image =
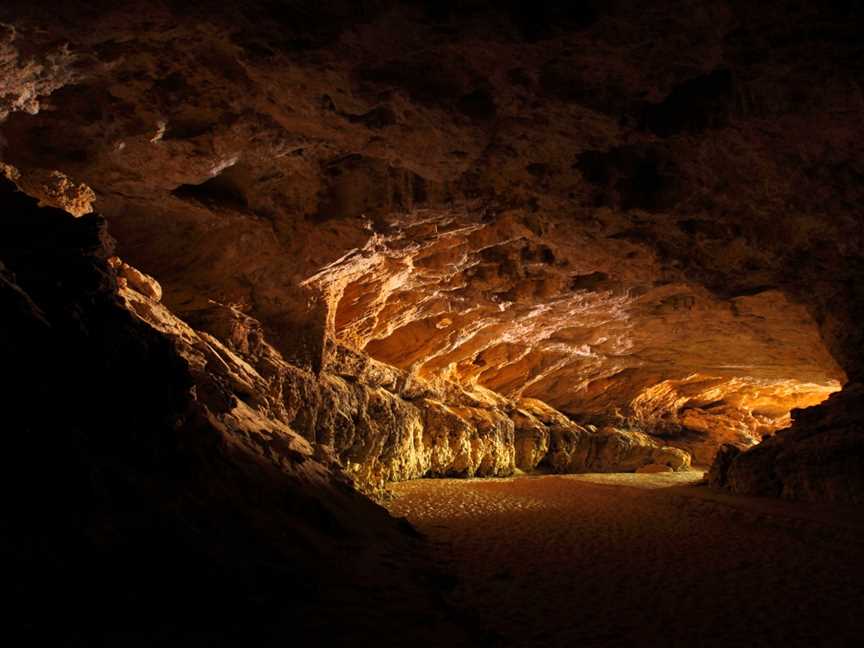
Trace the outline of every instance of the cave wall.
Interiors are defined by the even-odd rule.
[[[356,491],[334,458],[321,453],[284,423],[284,405],[271,399],[266,382],[285,365],[267,364],[266,349],[256,369],[209,334],[191,328],[159,304],[156,282],[117,259],[103,217],[91,213],[78,219],[58,209],[40,207],[5,179],[0,179],[3,236],[0,242],[0,294],[4,316],[0,345],[8,380],[3,395],[5,454],[8,460],[2,475],[2,565],[6,589],[7,631],[10,638],[57,645],[231,645],[251,641],[258,645],[283,645],[286,636],[299,642],[360,640],[388,645],[424,640],[426,631],[412,619],[419,609],[444,640],[463,646],[473,643],[456,613],[440,600],[439,578],[415,532]],[[383,620],[394,626],[398,639],[379,636]]]
[[[126,276],[139,271],[155,278],[149,290],[124,289],[129,308],[158,331],[201,341],[200,375],[213,376],[231,398],[301,436],[371,491],[387,480],[431,474],[506,474],[519,469],[595,470],[637,467],[620,448],[637,446],[638,463],[652,463],[659,448],[675,446],[707,465],[723,442],[744,450],[763,438],[796,453],[798,431],[812,425],[790,410],[815,404],[847,384],[824,409],[855,395],[862,371],[862,174],[860,57],[855,4],[706,2],[685,5],[669,0],[645,8],[634,3],[345,3],[236,3],[204,9],[171,2],[126,3],[121,7],[56,3],[53,15],[13,1],[0,10],[0,62],[7,84],[0,100],[4,170],[27,193],[76,215],[94,208],[107,217]],[[762,492],[729,468],[713,480],[738,492]],[[799,497],[826,497],[819,489],[785,489],[778,475],[769,491]],[[541,419],[524,405],[538,400],[561,413]],[[221,368],[228,354],[243,370]],[[730,465],[749,460],[724,451]]]

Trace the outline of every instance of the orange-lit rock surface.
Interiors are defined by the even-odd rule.
[[[400,217],[389,228],[305,282],[319,290],[329,307],[328,334],[339,341],[433,384],[448,380],[468,387],[479,385],[513,399],[538,398],[583,422],[632,423],[653,434],[668,435],[697,453],[700,464],[710,463],[717,444],[725,441],[751,446],[766,433],[787,425],[789,409],[818,403],[839,388],[840,371],[822,345],[816,327],[806,310],[775,290],[723,301],[687,281],[651,279],[662,272],[651,259],[600,248],[574,235],[552,215],[543,220],[521,213],[503,213],[491,224],[470,216],[470,207],[462,214],[422,211]]]
[[[132,2],[98,12],[60,4],[52,15],[16,1],[0,10],[0,63],[7,79],[0,106],[2,155],[23,189],[43,200],[44,178],[67,178],[70,187],[89,187],[111,228],[129,289],[158,283],[161,309],[223,346],[257,374],[224,377],[237,399],[258,405],[339,462],[364,487],[422,475],[504,475],[516,469],[636,470],[670,447],[688,452],[697,466],[709,464],[721,443],[744,449],[790,424],[789,410],[813,405],[862,375],[861,102],[852,24],[840,8],[707,2],[691,13],[664,1],[645,11],[633,6],[540,8],[381,3],[238,3],[207,9],[166,2]],[[530,399],[556,411],[543,420],[522,405]],[[82,210],[79,198],[47,203]],[[808,33],[806,48],[788,36]]]

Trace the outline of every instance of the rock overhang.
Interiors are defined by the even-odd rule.
[[[24,15],[5,42],[28,113],[11,113],[4,128],[5,156],[34,187],[46,173],[61,173],[92,186],[127,261],[160,279],[166,305],[183,317],[216,326],[206,314],[214,301],[260,321],[261,332],[291,363],[320,372],[340,345],[361,352],[436,390],[491,390],[506,399],[540,398],[583,424],[633,426],[693,448],[727,439],[745,445],[789,423],[788,410],[817,401],[860,372],[854,277],[862,243],[853,212],[857,147],[845,66],[829,90],[808,94],[834,59],[818,40],[807,63],[785,78],[770,67],[794,51],[758,49],[756,33],[772,29],[768,10],[717,5],[693,18],[678,44],[661,38],[646,51],[637,35],[659,35],[684,18],[665,5],[634,22],[626,9],[598,13],[571,31],[548,26],[528,38],[505,12],[486,23],[384,4],[360,21],[323,7],[305,17],[323,30],[307,42],[268,41],[280,23],[275,15],[259,15],[252,4],[206,16],[174,10],[169,4],[139,15],[132,6],[113,15],[75,14],[56,32],[39,31],[39,17]],[[685,44],[690,64],[664,65]],[[806,122],[816,135],[806,141],[789,135]],[[806,22],[808,10],[797,8],[790,19]],[[808,102],[792,101],[793,90],[807,94]]]

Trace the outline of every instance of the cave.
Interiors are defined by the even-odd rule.
[[[5,634],[11,645],[104,646],[661,646],[846,646],[864,637],[864,245],[864,6],[861,2],[619,1],[292,0],[74,2],[6,0],[0,8],[0,352],[7,379],[3,388],[2,552]]]

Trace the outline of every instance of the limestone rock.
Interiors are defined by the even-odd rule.
[[[513,415],[515,442],[515,466],[524,471],[531,471],[542,461],[549,449],[550,435],[548,427],[524,410],[517,409]]]
[[[708,475],[709,482],[712,486],[740,494],[762,496],[779,496],[792,499],[857,503],[864,502],[864,484],[862,456],[860,449],[861,412],[860,405],[864,390],[860,383],[853,383],[817,407],[793,411],[793,427],[777,433],[751,449],[743,452],[734,447],[724,446],[712,465]]]
[[[516,464],[523,470],[531,470],[539,465],[554,472],[570,473],[591,472],[630,472],[649,464],[662,464],[673,470],[687,470],[690,465],[690,454],[680,449],[664,446],[658,441],[636,430],[622,430],[609,427],[594,431],[570,421],[567,417],[541,401],[534,399],[524,399],[519,402],[520,407],[513,416],[516,424],[517,459],[520,455],[520,438],[523,465]],[[538,458],[537,445],[547,444],[546,454]],[[532,464],[525,457],[531,457]]]
[[[13,182],[23,191],[29,195],[39,199],[40,205],[60,208],[77,217],[92,212],[92,203],[97,199],[92,189],[85,184],[74,182],[60,171],[51,171],[43,169],[30,169],[24,172],[10,165],[0,163],[0,172]]]
[[[619,472],[634,471],[644,465],[655,463],[669,466],[675,470],[683,470],[690,467],[690,454],[675,448],[663,447],[656,441],[641,433],[630,430],[625,431],[612,428],[606,428],[592,438],[592,452],[589,458],[589,466],[591,470],[599,472]]]
[[[512,473],[514,466],[513,424],[507,416],[493,410],[463,407],[451,407],[433,400],[426,400],[421,404],[424,414],[424,442],[431,452],[429,474],[437,476],[457,476],[462,477],[508,475]]]
[[[473,474],[477,476],[507,476],[513,473],[515,460],[514,439],[514,424],[506,413],[492,409],[464,407],[455,407],[451,409],[474,428],[470,434]]]
[[[109,259],[109,265],[114,269],[117,274],[122,287],[128,287],[142,295],[155,301],[160,301],[162,296],[162,289],[158,282],[153,278],[143,273],[124,262],[120,258],[115,256]]]
[[[336,376],[324,375],[321,381],[321,400],[316,422],[316,443],[332,447],[361,486],[381,488],[385,482],[415,478],[423,475],[429,462],[423,447],[421,414],[414,405],[383,389],[350,383]]]
[[[12,112],[19,111],[35,115],[40,109],[40,100],[65,85],[75,80],[77,75],[74,66],[76,57],[67,46],[54,47],[28,56],[22,54],[21,50],[26,48],[26,35],[24,44],[15,24],[0,23],[0,75],[3,79],[3,90],[0,94],[0,123]]]
[[[686,451],[673,447],[664,446],[655,450],[652,456],[655,463],[668,466],[676,471],[686,470],[690,468],[691,464],[691,456]]]

